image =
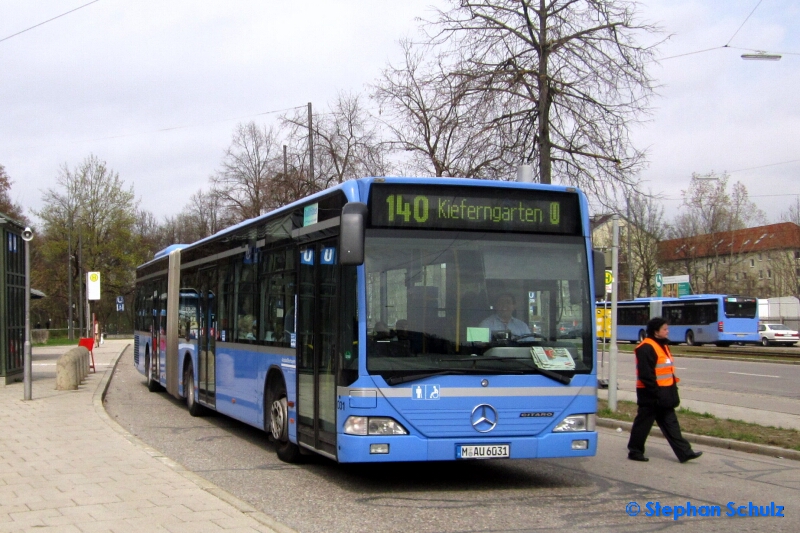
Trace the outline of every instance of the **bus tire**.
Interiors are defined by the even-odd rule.
[[[695,342],[695,339],[694,334],[692,330],[688,330],[685,337],[685,341],[688,346],[695,346],[699,345]]]
[[[646,334],[644,330],[640,330],[638,334],[638,339],[639,343],[643,342],[645,339],[646,338]]]
[[[184,389],[188,411],[191,416],[196,417],[202,416],[204,412],[203,406],[198,403],[195,398],[195,392],[196,392],[194,384],[193,367],[191,364],[187,364],[184,374]]]
[[[271,391],[270,395],[269,414],[269,426],[270,435],[275,443],[276,454],[281,461],[288,463],[296,463],[300,461],[301,456],[300,451],[298,446],[289,440],[288,421],[288,404],[285,385],[281,380]]]
[[[149,351],[149,345],[146,349],[145,361],[146,369],[146,373],[147,387],[150,392],[158,392],[160,389],[160,385],[157,380],[153,378],[153,372],[152,363]]]

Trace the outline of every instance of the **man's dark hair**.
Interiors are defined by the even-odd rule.
[[[513,293],[509,292],[504,292],[497,294],[497,295],[494,300],[495,303],[499,301],[502,298],[508,297],[511,301],[512,305],[516,305],[516,299]]]
[[[646,332],[648,337],[654,337],[656,332],[661,329],[662,326],[668,323],[667,320],[662,317],[653,317],[647,324],[646,328]]]

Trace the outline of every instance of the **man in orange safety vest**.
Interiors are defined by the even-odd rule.
[[[675,410],[680,403],[677,386],[679,381],[674,372],[673,358],[668,347],[668,339],[669,329],[667,321],[661,317],[655,317],[647,323],[647,337],[635,348],[637,380],[636,384],[638,411],[632,427],[628,447],[630,460],[646,462],[650,460],[644,455],[645,443],[654,422],[656,421],[681,464],[700,457],[703,452],[694,452],[689,442],[682,436]]]

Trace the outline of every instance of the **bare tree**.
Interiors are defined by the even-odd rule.
[[[496,178],[509,175],[509,167],[503,159],[505,144],[499,125],[492,122],[493,100],[473,89],[468,79],[453,71],[453,67],[447,63],[447,54],[437,52],[434,46],[414,45],[410,40],[402,40],[400,44],[404,55],[402,64],[396,67],[391,64],[384,69],[380,79],[372,88],[373,96],[387,115],[386,125],[394,138],[392,142],[396,149],[410,153],[410,171],[424,175]]]
[[[634,2],[623,0],[452,0],[450,9],[439,11],[437,20],[430,23],[430,42],[449,45],[450,49],[463,51],[466,59],[461,75],[471,78],[470,84],[489,94],[501,94],[506,97],[505,110],[494,120],[506,122],[514,130],[535,124],[534,135],[521,137],[521,144],[515,148],[519,162],[536,159],[539,182],[550,184],[554,176],[558,182],[573,184],[594,192],[600,198],[610,198],[614,189],[620,186],[627,189],[635,185],[634,176],[644,165],[644,153],[634,148],[629,140],[629,127],[647,113],[654,85],[645,67],[654,57],[655,46],[637,44],[636,38],[659,32],[658,27],[637,22]]]
[[[790,206],[787,211],[781,214],[781,220],[787,222],[791,222],[797,225],[800,225],[800,196],[796,195],[795,198],[795,204]]]
[[[718,293],[735,292],[730,275],[747,252],[746,248],[736,250],[730,232],[766,223],[766,215],[750,200],[746,187],[740,182],[736,182],[728,193],[729,174],[725,173],[718,175],[713,172],[705,175],[693,174],[689,188],[681,192],[682,200],[682,211],[676,218],[672,231],[672,238],[685,240],[677,253],[682,259],[686,273],[690,275],[693,291],[703,293]],[[744,246],[755,244],[751,242]]]
[[[774,296],[781,296],[791,295],[800,296],[800,271],[798,267],[799,251],[791,245],[797,242],[797,237],[800,232],[800,196],[796,196],[794,205],[790,206],[787,211],[781,214],[781,220],[790,224],[781,238],[780,242],[789,243],[790,248],[786,250],[779,250],[772,253],[770,258],[774,277]]]
[[[234,223],[225,211],[222,198],[213,189],[207,192],[200,190],[191,196],[189,202],[180,213],[179,218],[187,227],[185,238],[186,242],[193,242],[209,236]],[[269,208],[269,202],[266,207]]]
[[[321,190],[348,180],[366,176],[381,176],[389,173],[391,166],[386,156],[389,149],[382,141],[377,123],[363,105],[361,96],[352,93],[340,92],[332,104],[328,104],[328,110],[322,113],[315,113],[313,117],[313,136],[315,159],[315,174],[310,181],[314,183],[313,189]],[[283,179],[285,181],[293,176],[302,181],[295,188],[300,190],[309,189],[309,172],[306,165],[307,155],[303,145],[307,145],[308,127],[307,114],[298,112],[293,115],[286,115],[281,119],[289,131],[289,143],[293,145],[293,154],[303,154],[294,158],[297,162],[293,167],[293,172],[287,172]]]
[[[138,237],[142,247],[146,252],[145,257],[150,257],[158,251],[165,247],[161,235],[161,226],[155,217],[151,212],[144,210],[137,210],[133,233]]]
[[[12,200],[10,192],[13,182],[8,175],[4,167],[0,164],[0,213],[5,214],[22,223],[28,223],[27,219],[24,214],[23,208]]]
[[[267,212],[270,194],[269,187],[271,177],[275,174],[280,144],[272,128],[261,128],[253,122],[246,124],[239,124],[233,136],[232,143],[226,151],[219,171],[210,178],[214,193],[238,221],[256,217]]]
[[[632,290],[635,297],[647,296],[654,294],[655,284],[655,276],[659,266],[658,261],[658,243],[666,237],[668,231],[664,219],[664,208],[652,194],[636,194],[628,197],[628,225],[630,249],[628,251],[629,268],[632,281]]]

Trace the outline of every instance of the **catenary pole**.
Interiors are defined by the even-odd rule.
[[[312,107],[312,102],[308,102],[308,138],[309,160],[309,169],[310,173],[309,178],[311,183],[315,182],[314,181],[314,157],[313,134]]]
[[[70,223],[68,235],[68,274],[67,278],[68,290],[68,299],[69,303],[68,308],[68,340],[74,340],[73,321],[73,269],[72,264],[73,260],[72,255],[72,243],[71,238],[73,226],[72,216],[70,213]]]
[[[618,261],[619,239],[619,214],[614,214],[613,219],[612,260],[612,276],[613,280],[612,284],[611,301],[611,331],[609,351],[609,361],[610,359],[609,372],[608,407],[612,412],[616,412],[617,408],[617,358],[618,354],[617,343],[617,310],[618,288]]]

